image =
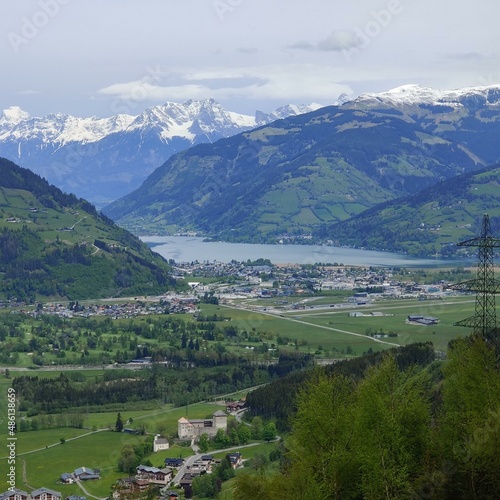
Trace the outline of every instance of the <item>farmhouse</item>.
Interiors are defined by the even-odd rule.
[[[226,411],[229,412],[235,412],[245,408],[247,402],[239,400],[241,401],[234,402],[230,402],[226,404]]]
[[[206,433],[209,437],[214,437],[219,429],[227,430],[227,414],[218,409],[213,415],[212,419],[199,419],[189,420],[183,417],[178,420],[178,435],[180,439],[195,439]]]
[[[70,484],[74,483],[74,479],[75,481],[73,474],[69,473],[62,473],[60,477],[61,482],[65,484]]]
[[[90,480],[100,479],[99,471],[98,470],[94,470],[86,467],[80,467],[75,470],[73,474],[75,478],[81,481]]]
[[[136,480],[145,480],[149,483],[163,485],[167,485],[172,479],[172,472],[170,468],[159,469],[155,467],[147,466],[143,465],[139,465],[136,469]]]

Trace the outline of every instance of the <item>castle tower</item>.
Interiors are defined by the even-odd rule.
[[[182,417],[178,420],[178,437],[181,439],[187,438],[191,438],[193,435],[193,426],[186,418]]]
[[[221,410],[217,410],[213,415],[213,423],[215,428],[218,429],[222,429],[227,432],[227,414]]]

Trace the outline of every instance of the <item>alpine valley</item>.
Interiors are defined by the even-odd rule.
[[[500,86],[476,87],[450,91],[442,91],[415,85],[406,85],[381,94],[365,94],[351,101],[280,120],[211,144],[201,144],[173,156],[150,176],[139,189],[106,207],[104,212],[123,226],[139,234],[163,234],[174,231],[198,231],[215,238],[232,241],[275,242],[312,234],[344,244],[334,233],[337,227],[331,225],[351,218],[379,204],[417,193],[459,175],[478,171],[500,161]],[[475,196],[466,202],[475,204],[466,218],[440,217],[434,229],[449,234],[446,223],[453,225],[453,238],[477,234],[477,227],[473,215],[481,213],[491,201],[489,197]],[[371,248],[396,249],[423,255],[436,252],[447,240],[439,239],[429,246],[395,245],[357,233],[359,225],[353,224],[340,234],[352,245],[368,244]],[[443,182],[439,204],[440,214],[449,213],[443,208],[457,205],[460,200],[451,199],[459,190],[449,191],[450,203],[445,202],[448,183]],[[498,180],[494,169],[485,188],[489,196],[498,197]],[[413,212],[400,210],[400,214],[411,227]],[[423,194],[419,199],[433,202]],[[473,179],[470,189],[477,189]],[[430,220],[427,229],[435,224]]]
[[[317,109],[318,105],[305,106],[287,105],[269,114],[257,110],[254,117],[227,111],[212,98],[202,101],[187,101],[181,104],[172,102],[149,108],[137,116],[121,114],[107,118],[81,118],[60,114],[52,114],[45,117],[33,117],[18,107],[9,107],[0,116],[0,155],[32,170],[63,190],[84,198],[99,206],[103,206],[137,188],[155,168],[161,165],[173,154],[200,143],[211,142],[283,118]]]

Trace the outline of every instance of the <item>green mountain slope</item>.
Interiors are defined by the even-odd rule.
[[[175,281],[170,277],[168,264],[133,235],[115,225],[112,221],[100,215],[91,204],[72,195],[67,195],[27,169],[22,168],[7,160],[0,158],[0,297],[16,297],[20,300],[33,300],[38,296],[78,299],[112,296],[159,293],[175,286]]]
[[[438,254],[444,256],[472,251],[466,248],[459,250],[456,245],[457,242],[475,237],[480,231],[482,217],[483,213],[489,213],[494,234],[500,234],[500,166],[486,168],[474,173],[464,174],[437,184],[414,195],[384,203],[341,223],[325,226],[315,233],[319,238],[332,240],[333,242],[373,249],[398,251],[415,255],[426,256]],[[474,255],[477,249],[472,249]]]
[[[173,157],[153,173],[138,190],[106,207],[103,211],[120,224],[137,233],[161,233],[174,230],[197,230],[228,240],[271,241],[284,235],[310,233],[322,225],[348,219],[382,202],[415,193],[444,179],[479,169],[500,159],[500,153],[495,143],[485,139],[498,135],[500,123],[489,111],[500,98],[492,93],[490,101],[471,100],[465,93],[460,102],[450,105],[408,104],[369,98],[357,100],[339,107],[333,106],[300,116],[278,121],[267,126],[207,145],[200,145]]]

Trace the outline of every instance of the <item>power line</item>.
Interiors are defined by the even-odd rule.
[[[456,326],[461,326],[473,328],[473,333],[481,336],[486,339],[495,340],[497,329],[497,323],[495,299],[495,294],[500,292],[500,280],[495,280],[495,275],[493,258],[494,254],[494,248],[500,247],[500,239],[492,237],[490,220],[488,214],[484,214],[482,225],[481,236],[458,243],[458,246],[471,247],[478,247],[478,268],[476,278],[465,282],[459,283],[453,286],[454,289],[468,291],[476,291],[475,314],[472,316],[453,324]]]

